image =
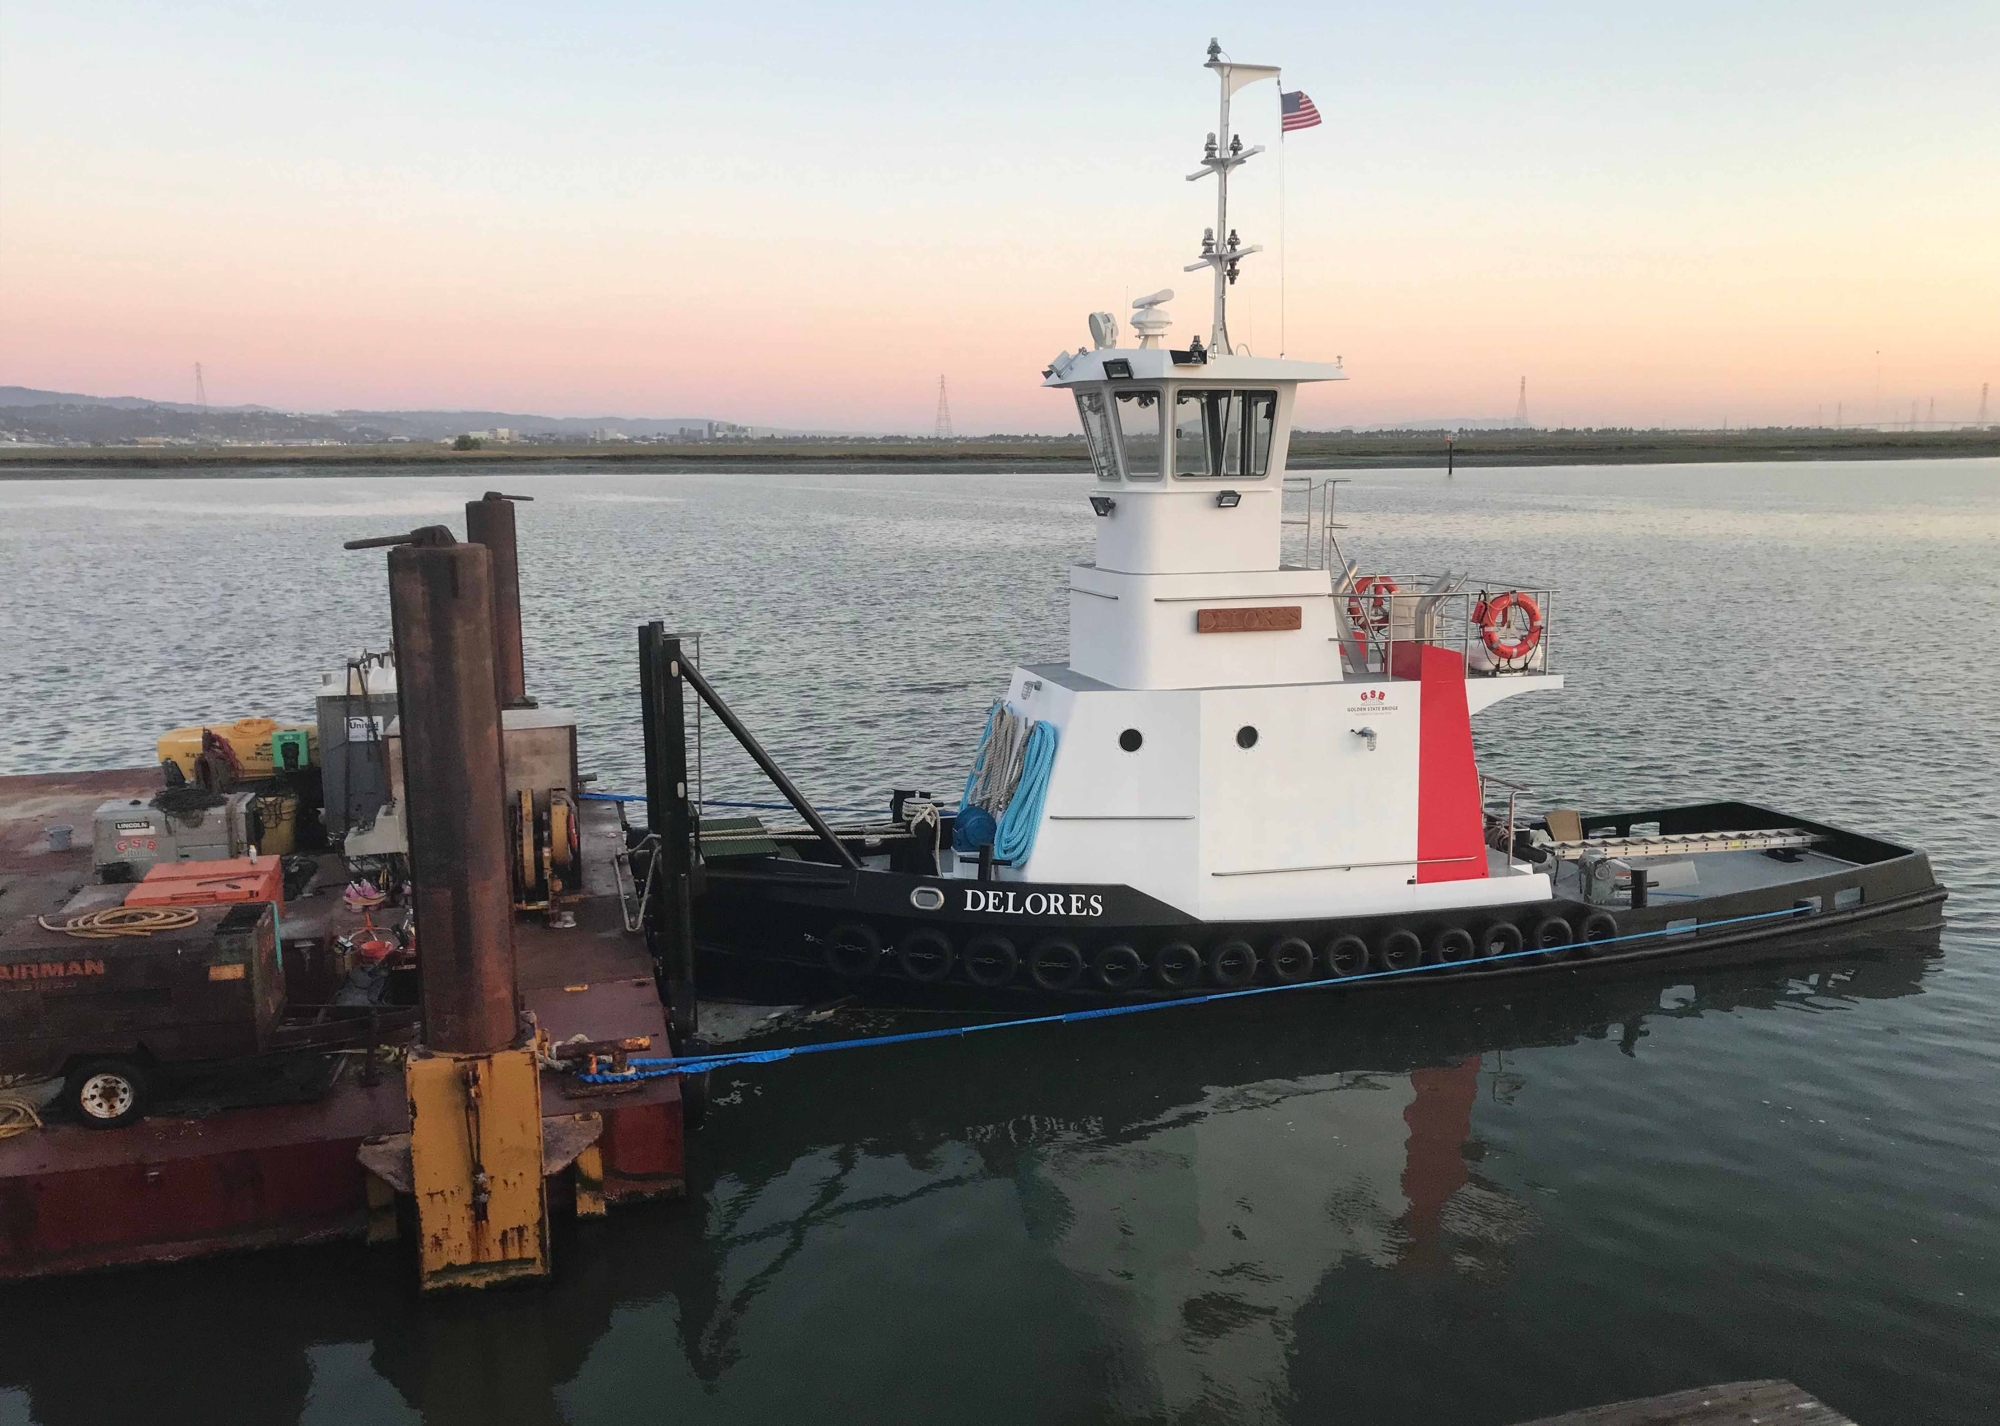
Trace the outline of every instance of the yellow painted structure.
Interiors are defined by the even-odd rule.
[[[543,1133],[538,1065],[531,1047],[480,1056],[435,1055],[407,1061],[406,1080],[411,1116],[411,1175],[418,1220],[420,1286],[426,1290],[456,1286],[484,1286],[511,1279],[547,1276],[549,1269],[548,1217],[543,1167]]]
[[[260,780],[275,775],[271,734],[282,730],[306,733],[310,763],[319,764],[318,731],[315,725],[283,725],[264,717],[245,717],[232,722],[187,726],[170,730],[157,740],[158,761],[175,763],[185,779],[193,780],[196,760],[202,750],[204,730],[213,733],[232,748],[245,780]]]

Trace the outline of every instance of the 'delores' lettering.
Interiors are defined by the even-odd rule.
[[[1032,917],[1101,917],[1103,913],[1102,896],[1094,893],[1029,892],[1023,895],[1012,889],[965,888],[965,912]]]

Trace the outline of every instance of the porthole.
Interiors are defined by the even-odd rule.
[[[1138,751],[1143,745],[1143,736],[1137,728],[1126,728],[1119,736],[1119,746],[1128,753]]]
[[[1258,741],[1259,736],[1258,731],[1253,725],[1243,725],[1236,734],[1236,741],[1239,747],[1246,749],[1254,747]]]

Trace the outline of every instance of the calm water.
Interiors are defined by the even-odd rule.
[[[1476,723],[1487,769],[1584,807],[1737,795],[1926,845],[1953,891],[1940,949],[1862,939],[1782,969],[1656,975],[1474,1000],[1404,997],[1179,1015],[818,1059],[717,1078],[718,1106],[693,1144],[690,1201],[561,1232],[555,1285],[468,1301],[417,1303],[400,1254],[347,1245],[5,1289],[0,1421],[304,1421],[963,1420],[1500,1423],[1597,1402],[1747,1376],[1790,1376],[1868,1425],[1994,1421],[2000,1399],[2000,896],[1990,819],[2000,803],[2000,461],[1358,474],[1341,497],[1364,568],[1463,568],[1560,586],[1552,633],[1567,692],[1505,703]],[[638,784],[633,627],[650,616],[703,631],[704,668],[818,798],[874,804],[909,782],[951,791],[1010,663],[1065,655],[1062,567],[1089,552],[1085,479],[1063,476],[507,473],[496,477],[0,482],[0,771],[137,764],[168,725],[248,713],[306,716],[318,671],[387,637],[382,555],[341,553],[339,540],[439,521],[494,482],[538,497],[522,514],[530,692],[579,712],[600,786]],[[709,741],[709,795],[769,795]]]

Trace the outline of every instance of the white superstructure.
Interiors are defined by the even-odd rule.
[[[1233,93],[1278,71],[1224,61],[1213,44],[1208,65],[1222,81],[1222,124],[1208,143],[1201,174],[1218,180],[1218,219],[1193,267],[1213,270],[1216,296],[1209,338],[1176,349],[1162,291],[1134,303],[1139,345],[1122,348],[1109,313],[1091,317],[1092,348],[1058,356],[1044,384],[1073,391],[1095,469],[1096,557],[1070,570],[1070,663],[1016,668],[1005,700],[1013,713],[1059,731],[1043,817],[1026,864],[997,869],[1001,880],[1127,884],[1204,920],[1279,919],[1536,901],[1549,897],[1548,881],[1485,849],[1467,717],[1510,692],[1559,685],[1537,649],[1506,676],[1468,678],[1464,642],[1440,636],[1438,600],[1455,596],[1448,583],[1377,599],[1355,589],[1356,570],[1285,565],[1281,557],[1288,444],[1299,385],[1346,378],[1340,364],[1255,357],[1232,347],[1225,303],[1246,248],[1227,224],[1227,176],[1255,154],[1228,132]]]

